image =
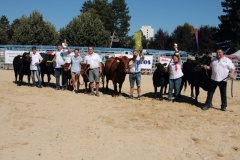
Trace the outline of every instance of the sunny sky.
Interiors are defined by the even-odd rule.
[[[186,22],[192,25],[196,28],[198,28],[202,25],[216,26],[217,27],[220,22],[217,16],[223,15],[221,4],[222,0],[126,0],[127,5],[129,8],[131,18],[129,35],[133,35],[135,31],[138,31],[144,25],[148,25],[153,27],[155,33],[160,28],[169,33],[171,33],[177,26],[182,25]],[[45,21],[49,21],[55,26],[57,30],[67,25],[72,19],[80,14],[81,7],[85,0],[66,0],[68,1],[60,0],[19,0],[2,0],[0,7],[0,15],[6,15],[11,24],[14,19],[19,18],[23,15],[29,16],[34,10],[38,10],[42,14]]]

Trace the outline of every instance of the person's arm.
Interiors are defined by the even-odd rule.
[[[233,79],[235,74],[235,69],[231,69],[230,74],[230,78]]]
[[[143,61],[145,57],[143,53],[141,54],[142,60]]]

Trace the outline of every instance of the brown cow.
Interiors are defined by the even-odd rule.
[[[112,80],[114,88],[114,92],[113,97],[118,96],[116,95],[121,95],[121,91],[122,85],[125,79],[126,75],[129,71],[129,61],[132,60],[125,56],[124,56],[121,58],[116,57],[114,58],[112,57],[108,59],[105,66],[106,82],[106,88],[108,91],[108,84],[109,80]],[[119,85],[119,92],[117,89],[117,82]]]
[[[90,66],[89,64],[81,63],[80,62],[81,68],[80,74],[82,75],[84,84],[85,86],[85,90],[84,92],[85,94],[90,93],[90,87],[89,85],[87,90],[87,86],[89,81],[89,72]],[[100,75],[100,79],[102,80],[103,88],[104,89],[105,76],[104,69],[104,64],[102,63],[101,62],[102,72]]]

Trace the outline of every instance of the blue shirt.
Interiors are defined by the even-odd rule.
[[[77,60],[74,56],[72,57],[71,58],[72,65],[71,68],[71,72],[76,72],[76,73],[80,72],[81,68],[80,67],[80,62],[82,61],[82,57],[80,56],[77,57]]]

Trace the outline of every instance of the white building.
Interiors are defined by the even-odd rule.
[[[142,26],[141,31],[142,31],[144,36],[145,36],[147,40],[153,39],[154,37],[154,29],[150,26]]]

